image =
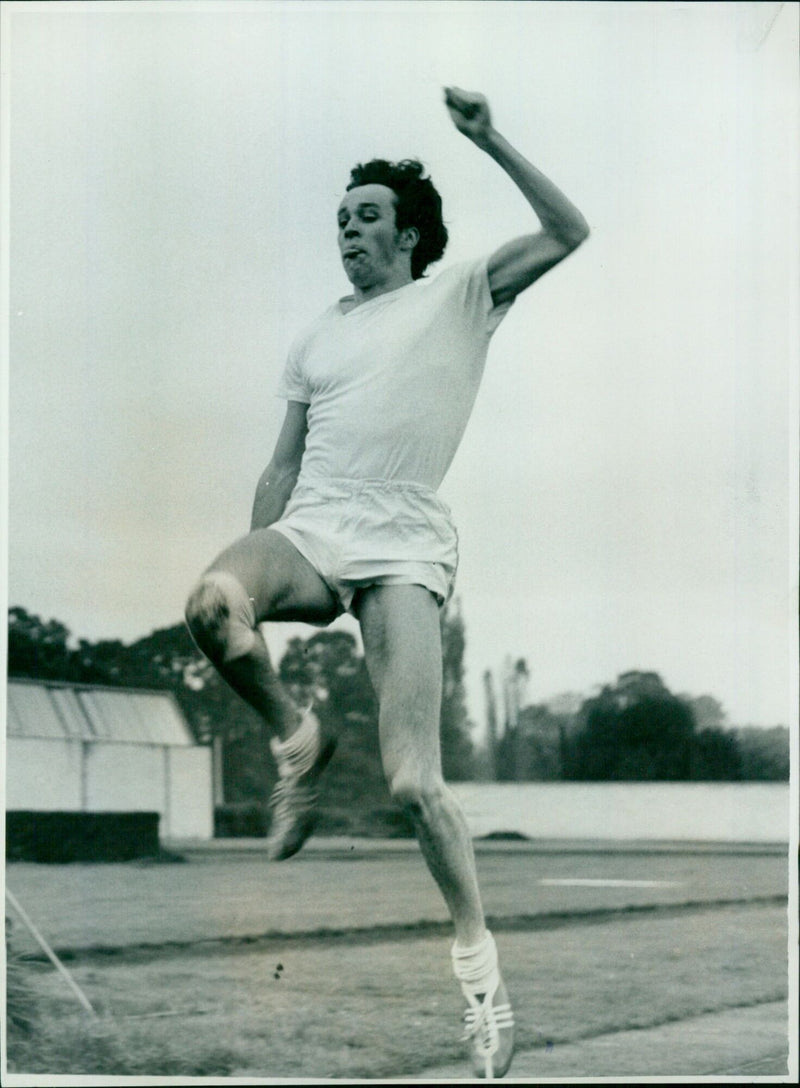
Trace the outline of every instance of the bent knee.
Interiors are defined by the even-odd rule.
[[[391,777],[389,783],[390,794],[395,802],[411,815],[425,817],[434,813],[446,803],[447,788],[440,775],[425,775],[404,769]]]
[[[203,575],[188,599],[185,612],[187,625],[199,648],[213,662],[230,661],[247,653],[251,650],[255,637],[256,618],[253,603],[238,579],[224,571],[212,570]]]

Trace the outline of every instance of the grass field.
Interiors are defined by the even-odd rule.
[[[189,855],[186,864],[121,864],[39,865],[15,862],[6,868],[9,886],[56,948],[127,947],[137,944],[159,944],[337,929],[408,926],[418,922],[446,924],[447,911],[415,844],[391,848],[360,843],[352,850],[331,851],[311,843],[297,858],[277,866],[266,863],[262,854]],[[787,853],[735,856],[728,853],[625,853],[610,855],[599,851],[538,853],[526,847],[502,848],[478,843],[477,862],[486,911],[491,917],[507,919],[613,909],[718,901],[750,901],[755,897],[786,897],[788,881]],[[624,878],[621,884],[576,889],[556,882],[575,877],[593,880]]]
[[[170,1075],[269,1077],[390,1077],[455,1059],[461,1052],[457,1031],[462,1002],[449,973],[447,941],[434,938],[358,943],[295,940],[250,952],[221,949],[215,953],[155,956],[147,962],[84,961],[73,965],[73,975],[96,1004],[101,1019],[92,1024],[66,992],[63,981],[44,966],[35,965],[31,982],[41,1000],[39,1025],[30,1039],[15,1037],[9,1050],[9,1070],[18,1072],[165,1076]],[[498,934],[498,942],[515,1002],[521,1046],[556,1044],[620,1029],[649,1026],[714,1010],[769,1001],[785,996],[786,914],[777,907],[736,907],[556,928],[538,932]]]
[[[36,996],[37,1021],[32,1033],[11,1032],[7,1067],[13,1073],[90,1075],[389,1078],[459,1059],[461,999],[449,968],[449,935],[406,929],[387,936],[358,923],[375,916],[368,897],[385,858],[371,864],[325,863],[348,893],[351,929],[336,937],[296,933],[248,943],[180,944],[86,952],[67,962],[100,1014],[97,1021],[88,1020],[50,965],[28,961],[21,966]],[[519,905],[534,887],[519,889],[517,863],[499,858],[491,864],[497,887],[508,884],[495,931],[517,1013],[520,1045],[544,1047],[622,1029],[661,1024],[706,1012],[778,1000],[786,995],[786,908],[766,900],[704,906],[681,901],[591,915],[566,911],[541,926],[520,919]],[[86,876],[82,866],[46,871],[38,867],[28,876],[57,888]],[[227,887],[236,888],[236,873],[247,874],[247,865],[228,862],[212,869],[197,866],[197,878],[223,874]],[[420,917],[414,889],[395,882],[396,906],[408,918]],[[155,917],[160,907],[152,882],[149,896],[127,904],[128,916]],[[166,888],[185,879],[190,866],[162,867],[157,880]],[[317,917],[314,903],[295,898],[292,904],[297,923]],[[754,859],[734,859],[741,883]],[[212,909],[220,937],[227,926],[218,903]],[[233,895],[229,922],[235,922],[242,903]],[[185,918],[187,934],[193,932],[196,902]],[[681,871],[686,859],[670,859],[671,872]],[[62,908],[62,927],[70,933],[71,920]],[[305,881],[303,866],[286,869]]]

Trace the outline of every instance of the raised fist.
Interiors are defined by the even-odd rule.
[[[491,118],[487,99],[481,94],[467,91],[454,87],[444,87],[446,106],[457,129],[463,134],[474,141],[480,143],[486,136],[492,128]]]

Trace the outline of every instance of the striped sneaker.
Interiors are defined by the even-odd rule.
[[[507,991],[499,971],[497,948],[492,934],[487,930],[481,940],[470,946],[462,946],[457,940],[451,951],[454,973],[468,1002],[468,1006],[464,1016],[465,1030],[462,1040],[471,1044],[474,1071],[476,1076],[491,1079],[504,1076],[510,1065],[514,1051],[514,1020]]]
[[[278,767],[279,777],[269,801],[272,812],[268,850],[269,859],[275,861],[283,860],[296,854],[313,831],[317,815],[318,779],[330,760],[336,747],[336,739],[332,737],[323,739],[318,719],[310,708],[305,711],[299,729],[285,742],[271,740],[271,748]],[[291,749],[302,748],[298,755]]]

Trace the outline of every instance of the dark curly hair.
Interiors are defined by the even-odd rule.
[[[419,240],[412,252],[411,271],[413,280],[422,277],[428,265],[440,259],[444,252],[448,238],[448,233],[442,218],[442,200],[429,177],[424,177],[424,167],[419,161],[408,159],[396,163],[381,159],[374,159],[364,164],[359,164],[352,168],[347,191],[363,185],[378,184],[391,188],[397,196],[396,211],[396,226],[399,231],[412,226],[419,232]]]

